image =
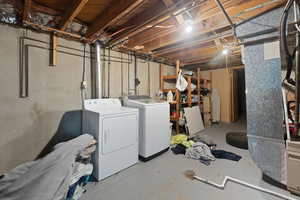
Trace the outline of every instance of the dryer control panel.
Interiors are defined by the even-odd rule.
[[[91,110],[95,109],[99,109],[118,108],[122,107],[121,102],[119,99],[115,98],[110,98],[108,99],[89,99],[84,101],[84,105],[85,109]]]

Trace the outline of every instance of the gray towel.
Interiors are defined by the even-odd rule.
[[[19,166],[4,175],[4,178],[0,179],[0,199],[3,200],[60,200],[64,199],[69,186],[71,176],[75,166],[75,159],[78,154],[85,149],[94,138],[87,133],[67,142],[61,143],[55,146],[53,151],[43,158],[35,161],[26,163]]]
[[[202,160],[214,161],[215,159],[215,158],[212,154],[210,148],[205,144],[201,142],[197,142],[193,144],[192,147],[191,147],[187,149],[186,150],[185,156],[188,158],[196,159],[198,160]]]

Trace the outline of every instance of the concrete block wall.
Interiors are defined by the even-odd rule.
[[[28,53],[29,85],[29,98],[20,98],[19,93],[20,88],[19,84],[20,78],[20,46],[19,37],[25,34],[28,37],[49,42],[50,38],[49,34],[44,34],[0,24],[0,30],[0,136],[0,174],[4,173],[9,170],[24,162],[33,160],[39,156],[43,151],[45,154],[56,141],[66,140],[81,134],[81,97],[80,86],[83,70],[83,58],[79,56],[69,55],[62,53],[58,53],[58,64],[54,67],[49,67],[49,51],[45,49],[41,49],[29,46]],[[123,66],[121,71],[121,63],[111,63],[109,69],[106,60],[104,66],[104,95],[108,96],[108,87],[109,85],[110,97],[119,97],[123,94],[127,94],[134,89],[134,65],[132,62],[129,66]],[[138,94],[144,94],[153,96],[157,93],[159,86],[159,64],[151,62],[148,70],[148,64],[144,61],[138,60],[138,77],[142,82],[138,89]],[[91,62],[88,52],[86,62],[86,76],[88,87],[86,94],[86,98],[91,98],[91,75],[90,71],[91,67]],[[59,38],[59,44],[83,50],[83,44]],[[50,45],[26,40],[25,44],[37,45],[49,48]],[[70,53],[83,55],[82,52],[60,48],[57,50],[66,51]],[[117,52],[111,52],[117,57],[121,54]],[[129,55],[123,54],[124,58]],[[87,51],[91,49],[87,46]],[[149,78],[148,80],[148,72],[150,72]]]
[[[108,49],[102,49],[103,57],[105,61],[102,63],[103,69],[103,97],[117,97],[129,95],[133,95],[135,92],[135,75],[134,60],[134,56],[133,56],[115,51],[110,51],[110,53]],[[137,63],[136,76],[139,79],[140,83],[137,87],[137,95],[147,95],[153,97],[155,97],[159,90],[159,70],[160,64],[155,62],[148,61],[140,59],[137,59]],[[163,65],[166,70],[171,72],[175,74],[175,67]],[[108,58],[109,54],[111,57],[109,62]],[[121,63],[121,59],[122,58],[123,62]]]
[[[29,37],[49,42],[49,35],[32,32],[14,28],[6,25],[0,25],[0,111],[0,174],[26,161],[35,159],[46,146],[54,135],[61,131],[69,132],[76,135],[80,133],[80,124],[70,123],[65,126],[60,123],[71,116],[74,116],[74,122],[80,121],[80,112],[77,111],[81,109],[80,90],[80,83],[83,69],[82,64],[84,60],[80,57],[58,53],[58,62],[56,67],[49,67],[49,52],[48,50],[29,47],[28,51],[29,89],[29,98],[19,98],[19,84],[20,48],[19,37],[24,34]],[[59,39],[60,44],[80,49],[84,49],[80,43]],[[24,44],[32,44],[47,47],[47,45],[38,42],[34,42],[26,40]],[[86,58],[87,74],[90,72],[90,60]],[[90,96],[89,89],[86,96]],[[89,84],[90,82],[89,76],[87,76]]]

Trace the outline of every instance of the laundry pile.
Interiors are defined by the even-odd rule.
[[[67,142],[60,143],[55,146],[52,152],[40,159],[22,164],[0,177],[0,200],[7,200],[18,199],[27,200],[78,200],[84,190],[82,188],[93,171],[93,167],[90,163],[91,154],[95,151],[95,144],[96,142],[92,136],[86,134],[78,137]]]
[[[216,158],[221,159],[226,159],[234,161],[239,161],[242,157],[234,153],[222,150],[215,149],[217,148],[217,144],[216,144],[208,137],[206,135],[202,136],[197,135],[189,139],[187,135],[183,134],[177,134],[177,135],[171,137],[171,145],[173,146],[171,149],[174,154],[184,154],[186,158],[188,158],[198,160],[202,163],[206,165],[210,165],[211,162],[216,160]]]

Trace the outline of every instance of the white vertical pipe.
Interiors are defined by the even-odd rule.
[[[289,122],[288,118],[287,103],[286,94],[284,88],[282,88],[283,102],[284,106],[283,104],[284,108],[284,116],[286,128],[287,138],[288,141],[290,141],[290,137]]]
[[[95,49],[96,58],[95,67],[95,98],[99,99],[102,98],[102,88],[101,79],[102,75],[101,70],[101,46],[99,42],[96,42]]]

